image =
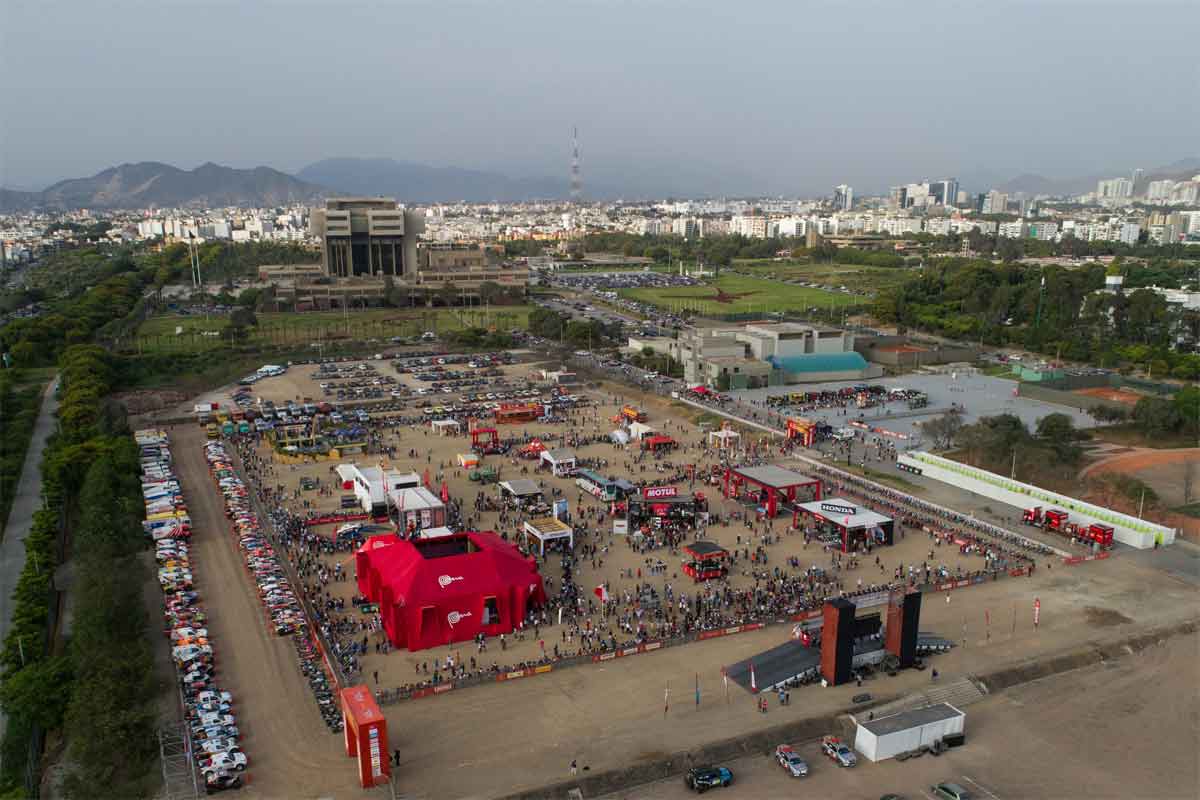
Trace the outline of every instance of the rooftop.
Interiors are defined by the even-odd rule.
[[[962,711],[946,703],[937,704],[895,714],[858,724],[878,737],[941,721],[966,715]]]
[[[775,488],[783,488],[810,483],[816,480],[804,474],[775,465],[753,467],[735,468],[734,472],[764,486]]]

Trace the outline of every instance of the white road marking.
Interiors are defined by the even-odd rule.
[[[968,776],[964,775],[961,777],[970,783],[994,800],[1001,800],[998,796],[984,786]]]

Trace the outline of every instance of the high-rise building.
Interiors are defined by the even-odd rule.
[[[929,185],[929,194],[933,199],[936,204],[947,205],[953,205],[957,202],[958,188],[958,183],[956,178],[946,178],[934,182]]]
[[[834,211],[847,211],[851,209],[853,205],[853,188],[844,184],[835,187],[833,199],[833,207]]]
[[[1112,178],[1098,181],[1096,193],[1098,199],[1103,200],[1116,200],[1125,199],[1131,197],[1133,193],[1133,182],[1128,178]]]
[[[889,205],[894,209],[902,209],[907,207],[907,186],[898,186],[890,189]]]
[[[1140,168],[1133,169],[1131,176],[1131,194],[1135,194],[1137,191],[1138,185],[1144,177],[1144,170]]]
[[[310,233],[322,239],[322,266],[325,273],[333,277],[370,276],[406,278],[415,278],[417,267],[416,243],[418,234],[424,230],[424,219],[422,215],[400,208],[395,200],[390,198],[334,198],[326,200],[326,207],[313,209],[310,215]]]
[[[673,219],[671,232],[675,235],[680,236],[686,239],[694,239],[699,237],[699,230],[696,218],[686,217],[681,217]]]
[[[1002,214],[1007,212],[1008,196],[1006,193],[995,190],[991,190],[986,195],[983,202],[981,212],[987,214]]]

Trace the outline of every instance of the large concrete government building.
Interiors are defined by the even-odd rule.
[[[337,278],[368,276],[372,277],[415,278],[417,270],[417,236],[424,231],[424,219],[418,214],[400,208],[395,200],[386,198],[337,198],[327,200],[324,209],[314,209],[310,215],[310,233],[321,239],[322,269],[327,276]]]

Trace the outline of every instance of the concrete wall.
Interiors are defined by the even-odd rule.
[[[1007,478],[991,472],[920,451],[901,454],[897,463],[919,470],[921,474],[1020,509],[1041,505],[1043,509],[1060,508],[1068,511],[1072,522],[1089,524],[1094,522],[1113,526],[1115,540],[1140,549],[1153,548],[1157,539],[1161,545],[1171,544],[1175,538],[1175,530],[1054,492]]]
[[[849,372],[819,372],[787,373],[785,382],[789,384],[835,382],[848,381],[861,381],[880,377],[884,374],[882,368],[876,364],[869,364],[866,370]]]

